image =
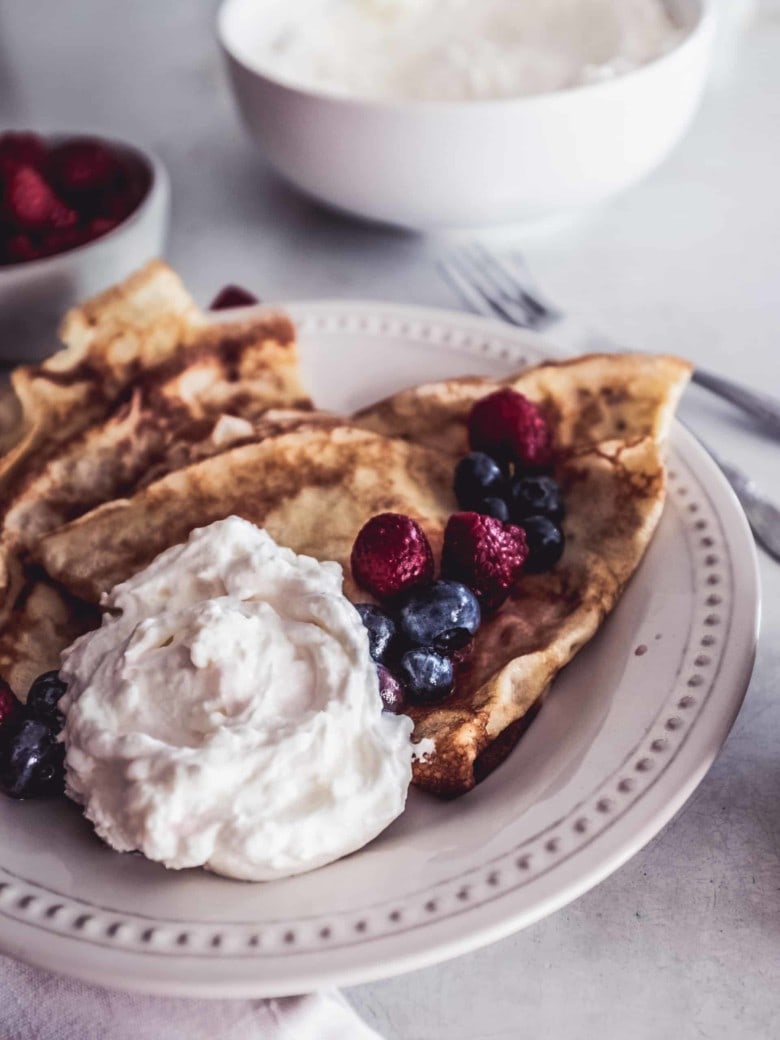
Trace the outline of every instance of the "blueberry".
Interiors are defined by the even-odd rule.
[[[551,476],[526,476],[515,479],[512,483],[510,501],[511,514],[513,522],[522,525],[525,519],[532,516],[545,516],[559,526],[563,519],[565,510],[562,492],[557,482]]]
[[[474,511],[498,519],[505,523],[509,521],[510,517],[510,510],[506,501],[503,498],[489,497],[484,499]]]
[[[49,724],[39,719],[24,717],[4,738],[0,747],[0,790],[13,798],[42,797],[62,793],[64,789],[64,746],[56,741],[56,735]]]
[[[454,486],[455,495],[461,508],[467,510],[475,509],[486,497],[500,497],[504,484],[504,476],[498,463],[488,455],[482,452],[473,452],[460,459],[455,469]]]
[[[443,700],[451,693],[454,683],[454,667],[451,660],[429,647],[421,647],[406,652],[401,659],[398,671],[398,675],[410,700],[424,704],[437,703]]]
[[[562,530],[548,518],[543,516],[533,516],[524,520],[521,525],[525,531],[529,554],[525,567],[526,573],[540,573],[552,569],[562,556],[564,549],[565,542]]]
[[[67,687],[56,671],[49,671],[39,676],[34,681],[28,693],[26,705],[28,715],[60,730],[64,718],[58,708],[58,704]]]
[[[382,662],[387,657],[396,635],[396,625],[392,618],[380,608],[371,604],[357,604],[356,608],[368,632],[370,654],[375,662]]]
[[[390,671],[384,665],[378,664],[377,669],[379,680],[379,690],[384,710],[396,714],[402,713],[405,706],[405,700],[403,688],[400,683]]]
[[[402,600],[398,614],[399,626],[403,637],[411,645],[432,647],[445,652],[460,648],[470,641],[480,625],[481,613],[478,601],[471,590],[460,582],[449,580],[439,580],[427,586],[418,586],[411,589]]]

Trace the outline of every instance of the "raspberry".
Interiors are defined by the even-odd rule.
[[[119,222],[118,220],[105,217],[96,217],[89,221],[87,225],[86,232],[89,240],[102,236],[117,227]]]
[[[0,151],[0,189],[4,194],[6,184],[13,173],[23,166],[32,164],[25,164],[16,159],[12,156],[6,155]]]
[[[5,681],[0,678],[0,731],[14,721],[21,713],[21,705]]]
[[[469,511],[451,515],[445,530],[442,560],[442,575],[464,583],[471,588],[484,611],[494,611],[504,602],[520,576],[528,555],[528,548],[524,531],[518,527],[488,516]]]
[[[119,190],[113,190],[104,195],[96,195],[92,200],[81,200],[81,209],[88,208],[96,214],[94,219],[102,219],[109,220],[115,225],[128,217],[138,206],[144,193],[133,188],[127,187]]]
[[[0,263],[14,264],[37,259],[44,255],[27,234],[15,234],[9,236],[0,246]]]
[[[136,209],[149,187],[149,173],[143,166],[97,140],[84,138],[70,140],[48,151],[44,142],[34,134],[0,134],[0,264],[19,263],[64,252],[85,244],[109,232]]]
[[[96,194],[104,192],[112,187],[122,171],[122,165],[113,151],[102,142],[87,138],[70,140],[52,149],[49,155],[47,166],[50,181],[63,198],[75,204],[92,198]]]
[[[226,285],[219,291],[210,304],[208,309],[212,311],[252,305],[259,303],[259,299],[246,290],[239,286],[233,285]]]
[[[414,585],[432,581],[434,572],[433,554],[427,538],[421,527],[410,517],[394,513],[383,513],[372,518],[363,527],[356,538],[351,555],[351,567],[355,582],[378,599],[387,599]]]
[[[10,159],[22,164],[39,168],[43,165],[46,150],[44,142],[38,135],[28,132],[7,132],[0,135],[0,157]]]
[[[85,244],[94,237],[83,226],[72,226],[46,232],[41,239],[40,255],[49,256],[65,252]]]
[[[32,167],[23,165],[6,167],[4,171],[4,187],[3,210],[8,221],[21,231],[72,227],[77,221],[77,214],[63,203],[57,197],[38,171]]]
[[[511,388],[505,388],[488,395],[475,403],[469,416],[468,425],[471,450],[485,452],[502,463],[513,462],[526,471],[545,469],[550,464],[552,456],[550,431],[538,408],[524,396]]]

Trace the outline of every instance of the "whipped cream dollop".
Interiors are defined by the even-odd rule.
[[[449,101],[514,97],[556,91],[624,74],[661,56],[680,42],[685,33],[674,24],[662,0],[391,0],[300,0],[288,18],[268,33],[263,19],[256,19],[257,39],[244,41],[245,50],[269,73],[308,88],[367,99]]]
[[[163,552],[146,568],[105,596],[103,626],[79,639],[64,653],[61,675],[68,685],[63,701],[67,793],[82,806],[100,836],[118,851],[138,850],[172,868],[203,866],[220,874],[251,881],[292,875],[322,865],[364,846],[402,812],[411,778],[411,720],[383,712],[376,671],[360,617],[343,594],[341,566],[300,555],[278,545],[266,532],[235,516],[191,533],[187,542]]]

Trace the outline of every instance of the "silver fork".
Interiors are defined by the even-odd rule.
[[[576,352],[593,351],[621,351],[620,347],[605,336],[589,331],[550,302],[537,288],[522,257],[517,252],[505,258],[497,256],[477,242],[450,253],[447,259],[439,262],[441,272],[466,305],[487,317],[498,318],[517,326],[536,331],[544,331],[555,327],[555,342]],[[780,560],[780,511],[748,477],[735,467],[719,459],[705,446],[728,480],[741,503],[757,541],[776,559]],[[718,394],[746,412],[768,431],[780,438],[780,400],[753,391],[696,367],[692,380]]]
[[[584,346],[617,351],[623,349],[603,334],[590,332],[544,297],[537,288],[522,257],[515,252],[505,258],[497,256],[478,243],[472,243],[453,254],[439,266],[451,284],[471,308],[487,316],[497,317],[524,328],[540,331],[555,327],[556,340],[581,352]],[[768,432],[780,439],[780,399],[753,390],[697,366],[691,380],[727,400],[748,414]]]

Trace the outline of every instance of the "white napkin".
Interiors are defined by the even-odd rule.
[[[0,956],[0,1039],[5,1040],[379,1040],[378,1035],[361,1022],[338,992],[325,992],[298,997],[263,1000],[217,1000],[211,1001],[144,996],[103,989],[42,971]]]

